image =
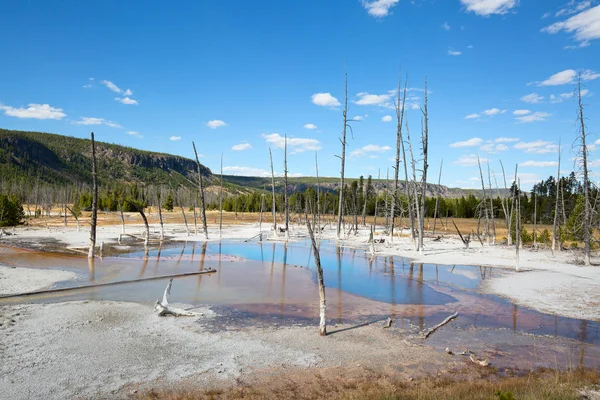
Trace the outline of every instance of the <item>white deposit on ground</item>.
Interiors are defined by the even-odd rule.
[[[8,267],[0,265],[0,295],[7,295],[34,291],[52,287],[55,283],[63,281],[73,280],[77,278],[77,274],[72,272],[61,270],[55,270],[14,267]]]

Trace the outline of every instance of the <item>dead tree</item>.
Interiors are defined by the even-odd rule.
[[[419,203],[418,188],[416,174],[416,161],[414,157],[410,135],[410,129],[409,131],[408,121],[406,121],[406,125],[407,141],[410,155],[412,171],[413,179],[412,179],[414,207],[415,207],[417,221],[420,229],[420,225],[421,220]],[[421,237],[422,233],[418,231],[418,238],[415,242],[415,250],[420,251],[422,242]]]
[[[319,237],[321,234],[321,221],[320,214],[321,216],[320,197],[320,188],[319,175],[318,160],[318,156],[316,150],[315,152],[315,156],[316,174],[317,184],[316,199],[317,205],[316,209],[317,213],[317,225],[319,233]]]
[[[436,223],[439,205],[440,194],[439,193],[441,190],[441,180],[443,164],[443,158],[442,158],[440,166],[440,168],[438,180],[438,185],[437,189],[438,193],[436,197],[436,201],[434,213],[434,215],[433,234],[435,234],[436,227]]]
[[[406,79],[403,95],[401,101],[401,81],[399,78],[396,106],[397,124],[396,153],[394,171],[394,189],[392,197],[391,214],[390,241],[393,241],[393,237],[395,224],[395,207],[398,201],[399,187],[399,174],[400,152],[402,140],[402,128],[404,116],[407,87]]]
[[[270,161],[272,182],[272,205],[273,225],[273,229],[275,233],[275,235],[277,235],[277,231],[276,210],[276,206],[275,185],[274,176],[273,161],[271,148],[269,148]]]
[[[489,164],[489,160],[488,159],[487,163],[489,191],[490,208],[489,210],[491,221],[492,244],[494,244],[495,246],[496,240],[496,229],[494,215],[494,208],[492,190],[491,177],[491,173]]]
[[[579,76],[577,85],[578,107],[578,122],[580,130],[579,145],[579,150],[581,163],[581,167],[583,171],[584,206],[584,219],[583,223],[584,235],[584,264],[587,266],[591,265],[591,223],[590,184],[588,170],[587,156],[588,150],[586,142],[587,138],[581,89],[581,76]]]
[[[507,229],[508,230],[507,245],[510,246],[512,245],[512,237],[511,232],[512,222],[512,218],[514,206],[514,200],[511,207],[509,207],[509,196],[503,196],[503,209],[505,217]],[[500,159],[500,163],[502,170],[505,190],[508,190],[505,171],[502,161]]]
[[[340,190],[339,191],[338,213],[337,228],[337,238],[338,240],[342,239],[342,226],[343,218],[344,196],[344,184],[345,162],[346,143],[347,119],[347,74],[346,72],[345,81],[344,101],[343,118],[343,126],[341,142],[342,148],[341,156],[338,156],[341,160]]]
[[[559,138],[558,155],[558,163],[556,183],[556,195],[555,212],[553,224],[553,230],[552,249],[553,253],[556,249],[556,244],[559,243],[558,247],[560,251],[560,241],[559,234],[560,229],[559,214],[559,197],[561,190],[560,168],[561,160],[561,143]]]
[[[220,175],[220,183],[219,204],[219,213],[220,211],[219,220],[219,235],[220,239],[222,236],[222,232],[223,210],[223,152],[221,156]]]
[[[286,239],[289,239],[289,209],[288,186],[288,181],[287,158],[287,135],[285,135],[284,142],[284,196],[285,218],[285,231]]]
[[[160,240],[162,241],[164,238],[164,228],[162,212],[162,207],[161,203],[162,197],[162,189],[159,185],[159,187],[155,188],[156,192],[157,205],[158,209],[160,228]]]
[[[424,106],[422,110],[423,118],[422,145],[423,163],[421,203],[421,211],[419,221],[419,248],[421,252],[423,249],[424,226],[425,212],[425,201],[427,189],[428,153],[428,139],[429,135],[428,126],[428,104],[427,81],[425,81],[424,90]]]
[[[479,205],[479,218],[481,218],[481,213],[483,213],[485,217],[486,225],[486,234],[488,237],[488,244],[490,244],[490,228],[488,216],[487,203],[487,199],[485,185],[479,155],[477,157],[479,170],[480,174],[482,189],[482,194],[483,198]],[[478,227],[477,233],[479,234],[479,222]]]
[[[379,196],[376,190],[375,191],[375,195],[376,199],[375,204],[374,218],[372,227],[375,228],[376,226],[377,217],[378,213],[378,202]],[[379,182],[380,178],[380,169],[378,169],[378,175],[377,179]]]
[[[515,182],[517,182],[515,193],[513,195],[517,199],[512,203],[515,203],[515,236],[516,258],[516,271],[519,272],[519,252],[521,244],[521,225],[520,221],[521,217],[520,208],[520,178],[517,178],[518,163],[515,169]]]
[[[196,149],[194,142],[192,142],[198,169],[200,198],[202,218],[203,229],[205,237],[208,241],[208,234],[206,214],[206,210],[204,193],[203,182],[201,167]]]
[[[317,275],[317,279],[319,288],[320,308],[319,336],[327,336],[326,323],[326,304],[325,287],[323,277],[323,270],[321,265],[320,258],[319,250],[317,246],[312,228],[307,216],[306,222],[315,260],[316,269]]]
[[[77,229],[78,233],[80,230],[80,224],[79,219],[77,215],[69,206],[65,204],[65,206],[70,213],[72,214],[76,221]]]
[[[88,254],[88,258],[94,258],[95,256],[96,233],[97,217],[98,192],[97,179],[97,171],[96,152],[95,145],[94,134],[95,133],[91,132],[91,145],[92,167],[92,211],[91,218],[90,241],[90,246]]]

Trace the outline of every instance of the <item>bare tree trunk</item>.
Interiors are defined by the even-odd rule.
[[[316,150],[315,153],[316,174],[317,184],[317,189],[316,193],[317,207],[316,206],[317,214],[317,225],[319,232],[319,238],[321,235],[321,222],[320,217],[321,213],[320,198],[320,188],[319,175],[318,160],[318,156]]]
[[[196,210],[197,206],[197,197],[195,197],[193,203],[193,208],[194,226],[194,234],[196,235],[198,234],[197,219],[197,214]]]
[[[507,229],[508,230],[507,245],[510,246],[512,245],[512,237],[511,233],[512,221],[512,217],[514,205],[514,195],[512,205],[509,210],[509,199],[507,195],[504,200],[505,200],[506,205],[504,208],[505,217]],[[503,176],[504,182],[504,186],[505,190],[508,190],[505,171],[502,161],[500,160]]]
[[[71,212],[76,221],[77,228],[77,232],[81,231],[80,230],[80,225],[78,217],[74,211],[67,205],[64,206]]]
[[[219,218],[219,235],[220,239],[222,236],[222,232],[223,210],[223,154],[221,155],[220,176],[220,184],[219,205],[220,213]]]
[[[124,201],[125,200],[121,199],[119,201],[120,219],[121,217],[122,227],[122,234],[126,233],[125,232],[125,223],[123,209],[123,205]],[[123,195],[124,197],[124,194]]]
[[[536,249],[537,247],[537,234],[536,230],[537,212],[537,200],[535,192],[534,191],[533,197],[534,205],[533,224],[533,248]]]
[[[492,233],[492,244],[495,245],[496,243],[496,229],[494,215],[494,209],[493,198],[491,180],[491,175],[489,163],[489,159],[487,162],[488,178],[489,188],[490,210],[491,223]]]
[[[97,181],[97,173],[96,154],[95,145],[94,134],[95,133],[91,132],[91,142],[92,164],[92,211],[91,218],[90,241],[90,246],[88,254],[88,258],[94,258],[95,256],[96,233],[97,217],[98,190]]]
[[[480,213],[483,212],[485,213],[486,227],[486,233],[488,236],[488,244],[491,244],[490,229],[488,217],[487,203],[487,199],[485,186],[482,171],[479,155],[477,157],[480,174],[481,181],[482,187],[483,198],[479,206],[480,208]],[[479,228],[478,230],[478,235],[479,233]],[[482,204],[483,206],[483,211],[482,208]]]
[[[319,252],[314,236],[313,230],[307,217],[307,225],[308,231],[311,241],[315,262],[317,274],[317,279],[319,288],[320,308],[319,336],[327,336],[326,323],[326,302],[325,287],[323,277],[323,271],[320,260],[320,256]]]
[[[581,143],[581,153],[583,173],[584,199],[584,221],[583,225],[584,231],[584,263],[587,267],[591,265],[591,248],[590,244],[591,240],[591,226],[590,187],[588,172],[587,155],[588,151],[586,143],[587,136],[586,134],[581,89],[581,76],[579,76],[577,85],[578,99],[578,121],[580,125],[581,135],[580,139]]]
[[[560,250],[560,241],[559,236],[560,224],[558,214],[559,216],[559,195],[561,191],[560,177],[561,173],[560,174],[561,154],[561,144],[559,138],[558,157],[558,163],[556,185],[556,195],[555,212],[553,226],[553,230],[552,249],[553,253],[556,249],[556,245],[558,242]]]
[[[424,228],[425,210],[425,202],[427,190],[428,152],[428,114],[428,96],[427,81],[425,81],[424,94],[424,109],[422,110],[424,121],[424,128],[422,134],[422,139],[423,165],[422,190],[420,224],[419,234],[420,250],[422,253],[423,249]]]
[[[410,132],[408,124],[408,120],[406,123],[407,141],[411,160],[412,171],[413,177],[413,185],[414,194],[413,192],[414,200],[414,205],[416,213],[417,221],[420,229],[420,222],[421,220],[419,203],[418,188],[416,176],[416,160],[415,162],[410,136]],[[421,232],[418,232],[418,237],[415,242],[415,250],[420,251],[421,249]]]
[[[145,240],[144,244],[147,248],[149,244],[150,233],[149,224],[146,216],[143,210],[143,207],[135,205],[138,212],[141,216],[143,220],[145,227]]]
[[[376,190],[375,193],[376,199],[375,206],[373,225],[373,229],[374,227],[375,229],[376,225],[378,210],[378,200],[379,196]],[[379,182],[380,178],[380,169],[378,169],[378,175],[377,179]]]
[[[340,158],[341,160],[340,189],[339,196],[338,211],[337,232],[337,236],[338,240],[342,239],[343,205],[344,207],[344,183],[345,161],[346,141],[347,119],[347,75],[346,73],[345,84],[344,106],[343,113],[343,125],[342,138],[340,139],[342,146],[342,150]]]
[[[404,116],[406,95],[407,91],[407,80],[405,80],[405,85],[402,100],[401,99],[401,81],[399,78],[396,106],[397,124],[396,153],[394,171],[394,189],[392,197],[391,214],[390,241],[393,241],[393,236],[395,224],[395,207],[398,201],[399,187],[398,188],[399,180],[399,174],[400,152],[402,140],[402,128]]]
[[[408,210],[410,222],[410,230],[411,240],[415,243],[415,219],[413,205],[411,199],[412,192],[410,188],[410,184],[408,172],[408,168],[404,141],[401,137],[401,144],[405,176],[405,184],[404,182],[405,195],[407,199]],[[410,136],[408,130],[408,121],[406,121],[407,135],[407,139],[410,144]]]
[[[433,234],[435,234],[436,227],[437,213],[438,215],[439,200],[440,196],[438,192],[438,194],[436,197],[436,201],[434,213],[434,215]],[[442,158],[440,166],[440,170],[438,180],[438,186],[437,188],[439,192],[440,190],[441,180],[443,164],[443,158]]]
[[[521,234],[520,217],[521,219],[520,210],[520,195],[521,197],[520,188],[520,178],[517,178],[518,163],[515,168],[515,181],[517,184],[515,192],[513,195],[517,199],[512,202],[515,203],[515,236],[516,258],[516,271],[519,272],[519,253],[521,242]]]
[[[159,218],[160,226],[160,240],[161,242],[164,238],[164,228],[161,205],[161,193],[162,195],[161,190],[162,190],[159,186],[156,190],[157,196],[157,202]]]
[[[273,227],[276,237],[277,235],[277,231],[276,210],[276,202],[275,189],[274,176],[273,161],[271,149],[269,148],[270,159],[270,163],[272,176],[272,207],[273,223]]]
[[[385,202],[385,228],[386,232],[388,230],[389,218],[389,206],[388,202],[389,196],[389,168],[387,168],[386,171],[386,181]]]
[[[205,235],[205,239],[209,240],[208,233],[206,216],[205,197],[204,198],[203,180],[201,171],[201,167],[196,149],[194,142],[192,142],[198,169],[199,180],[200,202],[202,218],[203,230]]]
[[[289,209],[288,186],[288,181],[287,158],[287,135],[285,135],[284,144],[284,196],[285,218],[285,230],[286,240],[289,239]]]

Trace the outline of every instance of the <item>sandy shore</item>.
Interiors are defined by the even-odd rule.
[[[4,295],[28,292],[52,287],[55,283],[64,281],[77,279],[77,274],[67,271],[62,270],[34,269],[35,268],[9,267],[0,265],[0,295]]]

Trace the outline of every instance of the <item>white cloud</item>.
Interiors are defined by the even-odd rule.
[[[81,119],[76,121],[71,122],[74,124],[81,125],[104,125],[115,128],[121,128],[123,127],[119,124],[112,121],[109,121],[102,118],[85,117],[81,117]]]
[[[315,124],[309,123],[307,124],[305,124],[304,127],[305,129],[314,130],[318,129],[318,128]]]
[[[101,83],[106,86],[106,87],[112,91],[117,93],[121,93],[123,92],[117,85],[110,81],[106,80],[102,80]]]
[[[220,120],[211,120],[207,122],[206,126],[212,129],[216,129],[227,125],[224,121]]]
[[[574,80],[577,75],[576,71],[572,69],[568,69],[557,73],[553,75],[547,79],[539,83],[538,86],[554,86],[574,83]]]
[[[392,117],[388,115],[387,115],[383,117],[382,116],[382,121],[385,122],[390,122],[392,121]]]
[[[181,140],[181,136],[171,136],[169,139],[172,141],[177,141]]]
[[[377,153],[382,153],[391,150],[391,146],[383,146],[370,144],[351,152],[350,156],[356,157],[367,156],[370,158],[378,158]]]
[[[480,114],[474,113],[475,114],[470,114],[465,117],[465,119],[475,119],[480,118]]]
[[[535,104],[540,103],[543,101],[544,97],[536,93],[532,93],[521,97],[521,99],[520,100],[527,103]]]
[[[452,163],[462,166],[474,166],[478,165],[478,156],[475,154],[471,154],[469,155],[464,155],[462,156],[457,160]],[[483,163],[487,162],[489,160],[486,158],[479,158],[480,162]]]
[[[241,166],[223,166],[223,171],[231,175],[245,176],[266,177],[271,177],[271,171],[253,167]],[[288,176],[294,176],[296,177],[304,175],[300,173],[288,173]],[[275,172],[275,176],[282,176],[282,173]]]
[[[348,120],[351,121],[362,121],[366,118],[366,114],[365,116],[362,116],[358,115],[360,116],[355,116]]]
[[[129,89],[128,89],[124,91],[123,94],[125,96],[131,96],[133,94],[131,90]]]
[[[368,14],[372,16],[377,18],[381,18],[386,16],[390,14],[390,9],[396,5],[400,1],[398,0],[361,0],[361,3],[368,12]]]
[[[518,110],[515,110],[513,113],[513,115],[517,116],[521,116],[526,115],[531,113],[531,111],[529,110],[522,109]]]
[[[232,146],[231,150],[238,151],[242,151],[247,150],[252,148],[252,145],[248,143],[243,143],[239,144]]]
[[[581,78],[585,81],[594,80],[598,78],[600,78],[600,74],[590,70],[586,70],[581,72]],[[600,24],[600,21],[597,22]]]
[[[542,29],[542,32],[546,32],[550,34],[555,34],[561,31],[563,31],[574,34],[574,38],[581,43],[584,47],[589,44],[589,41],[600,38],[600,5],[599,5],[581,12],[563,21],[557,22]]]
[[[519,172],[518,174],[518,178],[520,179],[521,184],[534,184],[540,182],[540,178],[539,175],[530,173],[523,173]]]
[[[478,15],[487,16],[494,14],[505,14],[515,7],[518,3],[518,0],[460,0],[462,4],[466,7],[467,11],[473,12]]]
[[[312,95],[312,103],[319,106],[328,107],[335,107],[340,106],[340,102],[334,97],[329,93],[317,93]]]
[[[577,0],[571,0],[566,6],[558,11],[555,15],[557,17],[575,14],[591,7],[591,0],[585,0],[578,3]]]
[[[480,147],[480,150],[484,152],[491,153],[495,153],[508,150],[508,148],[506,145],[499,143],[501,144],[496,144],[490,141],[487,142],[487,143]]]
[[[30,103],[27,108],[16,108],[9,106],[0,105],[0,110],[4,111],[4,115],[20,118],[28,118],[44,120],[47,119],[59,120],[66,116],[66,115],[61,108],[52,107],[48,104],[42,104]]]
[[[514,118],[520,123],[529,123],[537,121],[545,121],[551,114],[544,112],[535,112],[530,114]]]
[[[461,51],[457,51],[450,48],[449,50],[448,48],[447,54],[451,56],[458,56],[462,54],[462,52]]]
[[[293,153],[300,153],[306,151],[316,151],[322,149],[321,144],[318,140],[310,138],[301,138],[287,137],[287,143],[288,149],[291,149]],[[277,133],[273,133],[271,134],[262,134],[262,136],[266,141],[267,143],[276,147],[283,149],[285,145],[285,137],[280,135]]]
[[[121,98],[117,97],[115,99],[123,104],[130,105],[137,105],[138,103],[139,102],[135,100],[128,97]]]
[[[469,147],[474,147],[479,146],[483,144],[483,139],[479,138],[472,138],[465,141],[457,142],[450,144],[450,147],[454,148]]]
[[[550,142],[539,140],[531,142],[520,142],[514,145],[514,148],[518,150],[522,150],[527,153],[545,154],[546,153],[556,152],[558,150],[558,146],[553,144]]]
[[[519,138],[502,137],[494,139],[494,142],[499,143],[505,143],[518,142],[519,140]]]
[[[501,110],[497,108],[493,108],[491,109],[490,109],[483,111],[483,115],[484,114],[488,116],[494,116],[492,115],[502,114],[506,113],[507,109]]]
[[[139,132],[133,131],[127,131],[126,134],[137,137],[138,138],[143,138],[143,134],[142,136]]]
[[[519,164],[519,166],[526,167],[553,167],[558,165],[559,164],[555,161],[526,161],[524,162]]]
[[[442,27],[443,29],[448,31],[452,29],[451,28],[450,25],[446,22],[445,21],[442,25]]]
[[[358,99],[353,102],[359,105],[374,105],[386,107],[393,107],[390,101],[394,93],[381,94],[381,95],[374,94],[370,94],[365,92],[357,93]]]

